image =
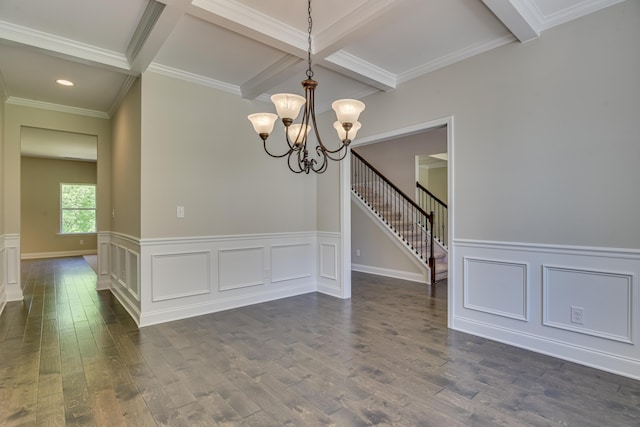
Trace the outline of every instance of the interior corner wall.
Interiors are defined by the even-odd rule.
[[[7,290],[6,263],[5,239],[4,235],[5,233],[4,214],[5,207],[4,194],[4,174],[5,170],[4,165],[4,148],[5,110],[4,89],[2,86],[2,82],[0,80],[0,316],[2,313],[7,301]]]
[[[140,239],[141,231],[140,199],[141,193],[141,86],[139,78],[131,87],[112,118],[111,129],[112,137],[111,154],[112,158],[111,167],[111,197],[112,209],[111,213],[112,223],[110,231]]]
[[[539,38],[523,44],[515,42],[436,71],[398,87],[395,91],[368,97],[366,114],[359,137],[367,137],[446,117],[453,117],[450,157],[452,228],[449,279],[449,325],[453,328],[640,379],[640,328],[634,327],[640,315],[640,227],[636,226],[640,211],[640,200],[637,196],[640,123],[640,52],[636,46],[640,36],[640,1],[626,1],[545,31]],[[584,308],[583,324],[570,322],[572,307]]]

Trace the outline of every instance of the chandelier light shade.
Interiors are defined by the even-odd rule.
[[[360,115],[365,108],[365,104],[360,101],[352,99],[341,99],[333,102],[332,107],[336,114],[337,120],[334,124],[340,142],[335,150],[328,148],[322,141],[316,125],[315,104],[315,90],[318,85],[317,81],[313,79],[311,56],[311,35],[312,29],[311,0],[308,0],[308,68],[306,72],[307,79],[301,81],[306,96],[286,93],[272,95],[271,99],[276,109],[277,114],[267,113],[256,113],[248,116],[256,132],[262,140],[265,151],[270,156],[276,158],[287,157],[288,168],[295,173],[323,173],[328,168],[328,160],[340,161],[347,155],[349,145],[355,137],[362,124],[358,121]],[[286,151],[281,154],[273,154],[267,147],[267,139],[272,132],[276,121],[279,117],[285,127]],[[310,158],[308,143],[312,128],[317,142],[314,157]],[[300,123],[294,123],[300,114],[301,108],[303,112]]]

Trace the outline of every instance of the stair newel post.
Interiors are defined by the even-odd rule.
[[[431,211],[429,217],[428,216],[430,230],[429,243],[429,263],[431,278],[431,284],[435,286],[436,280],[435,258],[434,256],[434,235],[433,231],[434,221],[434,213],[435,212]]]

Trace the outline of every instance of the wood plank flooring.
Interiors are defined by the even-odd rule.
[[[25,301],[9,303],[0,319],[0,424],[11,426],[371,426],[640,426],[640,382],[446,329],[446,284],[437,286],[433,292],[426,286],[359,273],[353,273],[353,299],[344,301],[319,294],[311,294],[139,329],[108,291],[95,292],[96,275],[82,257],[51,260],[31,260],[22,262],[22,279],[25,286]]]

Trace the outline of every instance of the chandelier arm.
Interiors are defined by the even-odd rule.
[[[264,139],[263,142],[264,149],[266,153],[270,156],[274,158],[282,158],[290,154],[293,150],[291,149],[283,154],[279,155],[272,154],[267,148],[266,145],[266,139]]]
[[[343,150],[347,149],[351,141],[347,142],[345,142],[343,141],[339,147],[337,149],[333,150],[328,149],[326,146],[323,146],[324,151],[329,154],[334,154],[339,153]],[[333,161],[333,157],[331,156],[328,157],[331,158]]]
[[[322,163],[320,163],[318,167],[313,167],[312,170],[316,173],[322,173],[327,170],[328,164],[326,153],[322,152]],[[321,150],[320,147],[316,147],[316,148]]]
[[[339,150],[337,150],[333,152],[325,151],[326,156],[331,160],[334,161],[339,161],[343,160],[346,156],[348,152],[348,149],[346,145],[343,147]],[[339,153],[337,157],[335,157],[330,154],[337,154],[335,153]],[[344,152],[340,153],[340,150],[342,150],[344,147]]]
[[[292,167],[291,162],[292,156],[294,155],[294,151],[293,151],[291,152],[290,152],[287,160],[287,164],[290,170],[294,173],[298,174],[303,172],[304,171],[300,166],[299,161],[297,165],[298,169],[297,170]],[[299,152],[297,154],[299,157]]]
[[[328,169],[329,160],[341,161],[347,156],[350,144],[349,131],[354,127],[352,134],[354,137],[361,124],[357,121],[359,115],[364,109],[364,104],[359,101],[346,99],[335,101],[332,105],[338,116],[338,120],[342,123],[342,129],[336,121],[335,127],[342,142],[336,149],[328,149],[323,142],[317,124],[315,108],[315,92],[318,82],[313,79],[312,60],[312,30],[313,26],[311,0],[308,0],[308,49],[307,54],[308,68],[306,72],[307,79],[302,82],[305,92],[305,103],[303,108],[302,123],[293,125],[293,118],[281,118],[285,128],[285,140],[289,150],[282,154],[273,154],[267,149],[266,140],[273,128],[273,123],[278,117],[274,114],[259,113],[248,116],[255,130],[262,139],[265,152],[270,156],[276,158],[287,157],[287,165],[292,172],[309,174],[311,170],[321,174]],[[272,98],[280,115],[280,109],[296,117],[300,110],[301,97],[297,95],[283,94],[275,94]],[[313,158],[309,158],[309,149],[308,144],[312,125],[317,142]]]

